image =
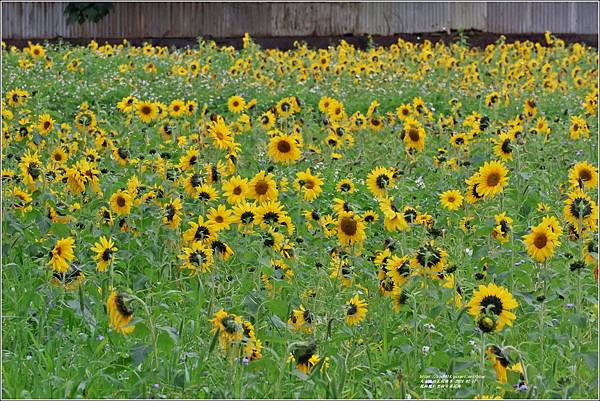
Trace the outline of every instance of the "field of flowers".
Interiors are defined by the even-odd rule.
[[[597,98],[598,52],[593,48],[567,44],[548,33],[545,43],[499,41],[483,49],[456,44],[414,44],[400,40],[388,48],[374,46],[361,50],[342,42],[325,50],[298,44],[291,51],[263,50],[246,35],[242,50],[205,41],[187,49],[91,43],[87,46],[29,44],[24,50],[2,45],[2,271],[3,397],[106,398],[335,398],[593,398],[598,395]]]

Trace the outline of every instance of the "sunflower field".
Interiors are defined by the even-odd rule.
[[[247,34],[239,50],[202,40],[193,48],[97,44],[32,44],[22,49],[2,44],[2,278],[3,398],[596,398],[598,394],[598,171],[598,49],[565,42],[547,32],[545,43],[499,41],[482,49],[463,44],[397,42],[388,47],[355,48],[344,41],[322,50],[296,42],[292,50],[261,49]]]

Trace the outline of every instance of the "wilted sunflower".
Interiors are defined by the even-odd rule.
[[[277,198],[278,194],[277,185],[273,178],[272,174],[268,174],[267,175],[265,171],[261,171],[257,174],[256,174],[249,184],[249,196],[259,202],[263,202],[269,200],[273,200]]]
[[[353,326],[357,325],[365,319],[368,311],[367,305],[366,301],[360,299],[358,294],[355,294],[353,298],[346,302],[347,307],[345,316],[345,320],[348,325]]]
[[[386,269],[388,270],[386,274],[392,279],[398,288],[403,286],[407,282],[409,277],[411,273],[410,264],[410,260],[407,256],[400,257],[393,255],[388,261],[386,265]]]
[[[194,274],[209,272],[213,263],[213,252],[210,247],[199,241],[194,241],[190,247],[182,247],[183,254],[179,255],[179,257],[183,262],[181,268],[191,270],[190,274]]]
[[[112,290],[107,301],[107,308],[109,316],[110,325],[117,333],[121,333],[125,335],[132,333],[135,329],[135,325],[130,324],[133,317],[133,309],[132,309],[126,305],[125,294],[119,293],[115,290]]]
[[[304,199],[308,201],[312,201],[316,199],[322,191],[321,187],[324,181],[319,174],[315,175],[311,174],[310,168],[307,168],[307,171],[295,173],[297,178],[294,183],[294,187],[299,191],[303,192]]]
[[[319,355],[316,353],[317,347],[315,342],[309,344],[296,347],[292,354],[290,354],[289,361],[296,361],[296,369],[297,369],[305,374],[309,373],[313,367],[319,363],[320,359]]]
[[[132,202],[132,198],[127,191],[120,190],[111,195],[110,199],[110,203],[111,209],[121,216],[129,215],[131,211]]]
[[[351,212],[344,212],[339,214],[337,222],[337,233],[339,241],[343,245],[347,245],[362,244],[366,237],[364,223],[356,216]]]
[[[458,190],[449,190],[444,192],[440,196],[440,201],[443,207],[449,210],[453,211],[459,209],[463,202],[463,197]]]
[[[598,186],[598,174],[597,170],[594,166],[587,162],[580,162],[573,166],[569,172],[569,181],[572,187],[578,187],[584,190],[587,190],[595,188]]]
[[[484,197],[492,197],[501,192],[502,192],[508,183],[508,171],[502,162],[495,161],[487,162],[479,169],[477,183],[478,185],[477,192]]]
[[[393,186],[395,182],[394,176],[393,172],[389,169],[384,167],[377,167],[370,172],[366,180],[366,184],[369,190],[374,194],[376,198],[384,198],[387,194],[388,188]]]
[[[506,325],[512,326],[512,322],[517,318],[511,310],[517,308],[518,304],[510,292],[503,287],[491,283],[486,286],[480,285],[478,289],[473,292],[473,296],[471,300],[468,304],[468,313],[478,319],[483,315],[488,316],[495,320],[495,330],[500,331]]]
[[[273,161],[286,164],[292,163],[299,159],[301,155],[300,148],[292,136],[283,134],[281,134],[272,138],[268,146],[268,154]]]
[[[532,258],[538,262],[543,262],[553,254],[554,248],[560,244],[558,240],[558,235],[555,233],[547,226],[540,224],[540,225],[532,227],[531,231],[532,232],[522,237],[527,247],[527,252]]]
[[[106,238],[105,236],[101,236],[98,243],[97,241],[91,249],[91,250],[97,253],[94,258],[97,260],[96,270],[100,272],[104,272],[109,264],[113,262],[114,258],[114,253],[119,250],[114,245],[114,243],[111,238]]]
[[[72,265],[68,272],[64,273],[55,272],[52,277],[51,283],[56,286],[62,286],[66,291],[70,291],[74,290],[78,288],[82,285],[85,280],[85,274],[81,270]]]
[[[405,210],[401,210],[394,204],[394,199],[390,197],[387,197],[379,201],[380,208],[384,216],[384,225],[385,229],[391,232],[409,230],[409,224],[406,218]]]
[[[57,241],[54,246],[50,253],[50,259],[48,264],[52,266],[53,270],[60,273],[64,273],[68,270],[69,264],[75,257],[73,250],[74,240],[71,236],[66,238],[62,238]]]

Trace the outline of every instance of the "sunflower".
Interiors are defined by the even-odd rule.
[[[231,210],[226,209],[225,205],[218,205],[217,209],[213,208],[210,209],[207,215],[207,222],[212,223],[213,227],[217,232],[223,230],[229,229],[230,225],[233,221],[232,212]]]
[[[594,166],[587,162],[580,162],[573,166],[569,172],[569,181],[572,187],[578,187],[583,189],[588,190],[598,187],[598,174],[597,170]]]
[[[48,114],[44,114],[39,117],[37,128],[40,133],[40,134],[45,135],[49,133],[53,130],[55,124],[55,120],[51,118],[52,117]]]
[[[130,323],[133,317],[133,310],[126,305],[125,294],[119,293],[115,290],[112,290],[107,301],[107,309],[109,316],[110,326],[118,333],[125,335],[132,333],[136,327]]]
[[[271,130],[275,123],[276,119],[275,115],[270,111],[267,111],[260,116],[259,121],[262,128],[266,130]]]
[[[181,156],[179,164],[179,168],[185,171],[193,168],[199,161],[200,153],[198,149],[194,147],[192,147],[186,151],[185,155]]]
[[[510,217],[506,216],[506,212],[495,215],[495,221],[496,225],[491,235],[501,243],[505,243],[508,242],[509,235],[512,230],[512,224],[513,220]]]
[[[412,111],[412,106],[409,102],[408,104],[402,104],[396,108],[396,113],[399,119],[402,121],[406,120],[411,115]]]
[[[181,215],[181,211],[183,207],[181,200],[178,196],[168,202],[164,207],[164,213],[162,221],[165,225],[172,229],[177,229],[180,225],[182,220]]]
[[[343,193],[353,193],[355,190],[355,186],[351,179],[345,178],[341,180],[336,184],[336,190]]]
[[[532,258],[538,262],[543,262],[553,254],[555,246],[559,246],[558,235],[555,233],[547,226],[540,224],[540,225],[532,227],[531,231],[532,232],[522,237],[527,247],[527,252]]]
[[[399,209],[395,204],[393,198],[389,197],[382,199],[379,203],[380,208],[384,216],[384,226],[389,232],[409,230],[409,223],[406,219],[405,211]],[[410,212],[409,217],[410,219]]]
[[[361,219],[366,223],[369,224],[379,220],[379,216],[375,211],[371,210],[367,210],[361,215]]]
[[[197,274],[200,272],[209,272],[213,263],[213,253],[212,248],[200,241],[193,241],[189,247],[182,247],[183,254],[179,255],[179,257],[183,262],[181,268],[191,270],[190,274]]]
[[[153,103],[144,101],[140,101],[136,103],[136,108],[137,114],[140,120],[145,123],[149,123],[156,119],[159,114],[158,107]]]
[[[443,249],[436,246],[434,241],[432,240],[426,242],[418,248],[413,259],[411,261],[411,266],[415,267],[419,267],[425,271],[435,275],[437,273],[442,272],[446,264],[446,258],[449,254]]]
[[[510,311],[519,305],[512,295],[505,288],[492,283],[486,286],[480,285],[478,289],[474,291],[473,296],[468,305],[468,313],[480,320],[482,315],[490,317],[494,320],[495,330],[498,332],[507,324],[512,327],[512,323],[516,318],[515,314]]]
[[[596,202],[588,195],[579,188],[578,188],[568,194],[563,211],[564,219],[575,227],[580,233],[586,229],[592,231],[596,231],[598,216],[598,211]]]
[[[127,191],[120,190],[111,195],[110,199],[110,203],[111,209],[121,216],[125,216],[130,214],[131,210],[132,202],[133,201],[131,196]]]
[[[97,241],[91,249],[91,250],[96,252],[95,258],[97,262],[96,269],[97,271],[102,272],[106,271],[106,267],[113,262],[114,258],[114,253],[119,250],[114,245],[114,243],[111,238],[106,238],[105,236],[101,236],[98,243]]]
[[[114,159],[120,164],[118,165],[124,166],[128,164],[129,160],[129,151],[124,147],[119,147],[115,146],[114,148],[113,146],[112,152]]]
[[[50,162],[55,165],[64,165],[67,161],[68,157],[67,154],[62,147],[57,147],[52,150],[52,151],[50,155]]]
[[[301,190],[303,192],[304,200],[309,201],[313,201],[319,196],[322,191],[321,187],[324,182],[320,175],[321,174],[314,175],[311,173],[310,168],[307,168],[307,171],[295,173],[297,178],[294,183],[294,187],[299,191]]]
[[[213,223],[207,220],[205,221],[203,217],[199,215],[197,222],[189,222],[189,227],[183,234],[183,240],[187,243],[196,242],[198,241],[207,243],[215,240],[217,236],[217,231],[214,226]]]
[[[483,195],[479,191],[480,184],[479,183],[479,174],[477,173],[465,181],[467,184],[466,197],[467,203],[473,204],[477,202],[482,199],[483,199]]]
[[[503,161],[512,160],[512,151],[513,151],[511,134],[507,133],[500,133],[498,140],[493,140],[495,143],[494,149],[494,153],[497,157]]]
[[[257,224],[256,216],[257,216],[258,207],[255,203],[243,202],[239,203],[233,207],[233,222],[237,224],[240,231],[244,233],[248,233],[251,232],[254,225]]]
[[[204,183],[197,188],[197,198],[203,202],[208,203],[217,199],[218,198],[218,194],[217,192],[210,184]]]
[[[66,238],[62,238],[57,241],[54,246],[50,253],[50,259],[48,263],[52,267],[55,272],[64,273],[68,270],[69,264],[75,257],[73,248],[74,240],[71,236]]]
[[[213,251],[213,257],[217,256],[222,258],[223,260],[227,261],[234,253],[234,252],[231,247],[227,244],[219,240],[214,240],[210,245],[210,246]]]
[[[249,184],[249,196],[254,199],[260,203],[269,200],[275,200],[278,196],[278,192],[277,185],[274,179],[272,174],[268,174],[264,171],[261,171],[255,175]]]
[[[169,108],[169,113],[171,117],[177,118],[187,113],[186,103],[181,100],[177,99],[175,99],[170,103]]]
[[[461,207],[463,203],[463,197],[460,192],[461,191],[455,190],[450,190],[443,192],[440,196],[440,201],[443,207],[451,211],[455,211]]]
[[[248,180],[239,176],[235,176],[224,182],[223,181],[222,190],[224,194],[227,198],[227,202],[232,205],[235,205],[245,201],[248,195],[249,191],[249,187]]]
[[[386,264],[386,275],[392,279],[395,284],[395,287],[402,287],[407,281],[410,276],[411,271],[410,266],[410,260],[407,256],[399,257],[395,255],[390,257]]]
[[[266,201],[256,208],[256,222],[262,226],[260,227],[266,228],[270,226],[275,227],[282,223],[283,218],[286,214],[283,208],[283,205],[278,201]]]
[[[208,128],[208,133],[213,140],[213,145],[218,149],[230,149],[234,147],[234,140],[231,131],[222,118],[220,118],[215,121],[211,122]]]
[[[301,155],[300,148],[292,136],[283,134],[273,137],[270,141],[268,148],[268,154],[273,161],[286,164],[292,163],[299,159]]]
[[[226,312],[222,309],[221,309],[215,313],[214,317],[209,321],[212,325],[211,333],[219,335],[220,344],[226,349],[233,343],[237,343],[243,340],[244,334],[242,319],[237,315]]]
[[[483,166],[479,169],[477,183],[478,185],[477,192],[484,197],[492,197],[501,192],[502,192],[508,183],[508,171],[502,162],[494,161],[485,162]]]
[[[346,323],[351,326],[354,326],[358,324],[363,321],[366,317],[368,310],[366,301],[360,299],[358,294],[355,294],[353,298],[346,302],[347,307],[345,319]]]
[[[404,141],[406,145],[406,149],[410,150],[414,149],[418,151],[423,151],[425,144],[426,135],[425,131],[419,122],[413,119],[407,119],[404,124]]]
[[[305,345],[297,346],[293,353],[289,356],[288,360],[296,362],[296,369],[308,375],[312,368],[318,364],[320,360],[319,356],[316,352],[316,343],[312,343]]]
[[[451,135],[450,139],[450,143],[453,147],[458,148],[463,148],[467,151],[469,145],[467,135],[464,133],[455,133]]]
[[[582,136],[589,137],[590,130],[588,125],[586,121],[582,118],[578,116],[572,116],[570,120],[570,126],[569,130],[570,138],[573,140],[579,139]]]
[[[19,163],[19,167],[21,171],[21,175],[24,183],[26,185],[32,190],[34,189],[36,181],[42,180],[43,176],[43,172],[40,160],[37,152],[31,153],[28,149],[21,158]]]
[[[294,309],[291,314],[288,320],[288,326],[291,330],[296,332],[301,331],[306,333],[310,333],[313,331],[313,327],[315,320],[313,313],[309,310],[304,308],[304,306],[300,305],[299,309]]]
[[[196,197],[198,194],[198,190],[203,183],[203,176],[199,173],[191,173],[185,178],[184,183],[184,189],[187,194],[192,197]]]
[[[227,103],[229,111],[238,114],[244,111],[246,104],[245,100],[241,97],[236,95],[237,96],[232,96],[228,99]]]
[[[364,225],[361,219],[356,216],[351,212],[343,212],[338,215],[337,224],[337,232],[338,238],[341,244],[346,245],[362,244],[366,237]]]
[[[395,184],[395,181],[393,172],[391,169],[383,167],[377,167],[371,171],[367,177],[366,184],[369,190],[374,194],[376,198],[384,198],[387,194],[387,189]]]

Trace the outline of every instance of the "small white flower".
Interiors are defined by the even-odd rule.
[[[470,256],[474,255],[473,254],[473,249],[469,248],[465,248],[465,253]]]
[[[430,347],[428,346],[424,346],[422,347],[422,351],[424,354],[428,354],[428,353],[430,349]]]
[[[419,176],[415,181],[417,187],[421,188],[425,188],[425,184],[422,176]]]

